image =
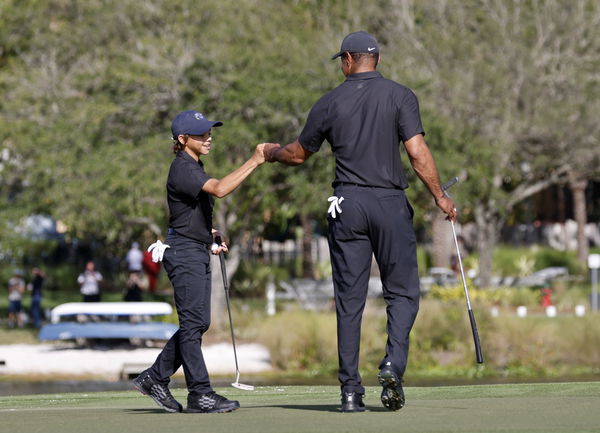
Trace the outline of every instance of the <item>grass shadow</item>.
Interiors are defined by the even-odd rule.
[[[324,404],[320,405],[312,404],[301,405],[303,404],[284,404],[282,405],[275,405],[253,406],[250,408],[276,408],[297,410],[314,411],[325,412],[338,413],[342,413],[340,410],[340,405]],[[377,407],[367,407],[365,412],[390,412],[389,410],[383,407]]]
[[[248,408],[276,408],[287,409],[300,410],[313,411],[330,412],[339,413],[339,405],[324,405],[308,404],[304,405],[298,404],[284,404],[280,405],[270,405],[252,406]]]
[[[164,410],[165,409],[157,408],[137,408],[133,409],[129,408],[130,409],[124,409],[124,412],[128,414],[167,414],[170,413]]]

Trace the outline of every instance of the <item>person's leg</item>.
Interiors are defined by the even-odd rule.
[[[15,301],[16,305],[16,311],[15,313],[16,321],[18,328],[22,328],[24,325],[23,321],[22,306],[20,299],[19,301]]]
[[[378,190],[378,206],[371,206],[371,236],[376,259],[380,269],[384,298],[387,305],[387,329],[388,337],[385,356],[379,368],[391,365],[396,374],[401,378],[406,369],[409,346],[409,335],[418,312],[420,291],[416,251],[416,239],[412,225],[412,210],[403,192],[399,190]]]
[[[8,323],[7,323],[9,328],[14,328],[17,324],[17,319],[16,315],[17,307],[16,301],[15,301],[10,300],[9,303]]]
[[[328,237],[332,266],[337,322],[338,352],[339,362],[339,380],[341,385],[342,393],[355,392],[362,395],[365,390],[361,383],[361,378],[358,370],[362,313],[365,305],[368,288],[372,254],[370,242],[367,236],[366,222],[359,201],[359,194],[354,189],[350,190],[346,189],[335,190],[338,197],[343,196],[344,200],[341,204],[342,212],[335,219],[330,216]]]
[[[40,328],[41,324],[41,298],[36,296],[32,298],[31,303],[31,311],[33,323],[34,328]]]
[[[161,384],[166,385],[170,382],[170,377],[181,367],[182,363],[179,340],[180,330],[177,330],[167,342],[157,357],[154,363],[149,369],[154,379]]]
[[[211,288],[210,257],[207,249],[196,242],[178,236],[173,240],[169,239],[170,248],[166,250],[163,261],[174,289],[175,303],[179,318],[179,330],[168,342],[151,369],[157,380],[163,383],[168,383],[168,378],[183,364],[187,387],[190,393],[204,393],[212,391],[208,374],[201,349],[202,334],[208,329],[210,322],[210,298]]]

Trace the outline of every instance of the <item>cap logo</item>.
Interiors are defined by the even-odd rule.
[[[203,118],[203,115],[200,113],[195,113],[194,116],[197,120],[199,120]]]
[[[376,47],[369,47],[367,48],[369,52],[372,51],[376,49]]]

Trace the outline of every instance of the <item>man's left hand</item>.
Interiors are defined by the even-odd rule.
[[[436,198],[436,205],[447,215],[446,219],[450,221],[456,222],[458,213],[454,203],[452,199],[445,195],[439,198]]]

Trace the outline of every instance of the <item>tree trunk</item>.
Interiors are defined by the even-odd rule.
[[[503,222],[501,218],[489,207],[485,205],[479,205],[475,210],[475,219],[477,230],[477,241],[479,256],[479,287],[485,288],[490,287],[492,282],[493,254],[498,238],[498,234]]]
[[[302,228],[302,270],[303,278],[314,278],[314,264],[312,255],[312,251],[313,229],[309,216],[303,213],[300,216]]]
[[[568,238],[566,227],[566,203],[564,189],[564,185],[559,183],[557,190],[557,205],[558,221],[561,223],[562,237],[561,241],[563,246],[560,248],[564,251],[567,251],[569,243]]]
[[[574,216],[577,226],[577,257],[580,262],[586,264],[589,251],[588,242],[585,233],[585,227],[587,223],[587,213],[585,192],[588,182],[587,180],[575,174],[569,183],[573,198]]]
[[[453,253],[453,249],[454,247],[450,223],[445,218],[445,214],[436,208],[432,211],[432,252],[433,266],[438,267],[444,267],[448,268],[450,265],[450,259]]]

